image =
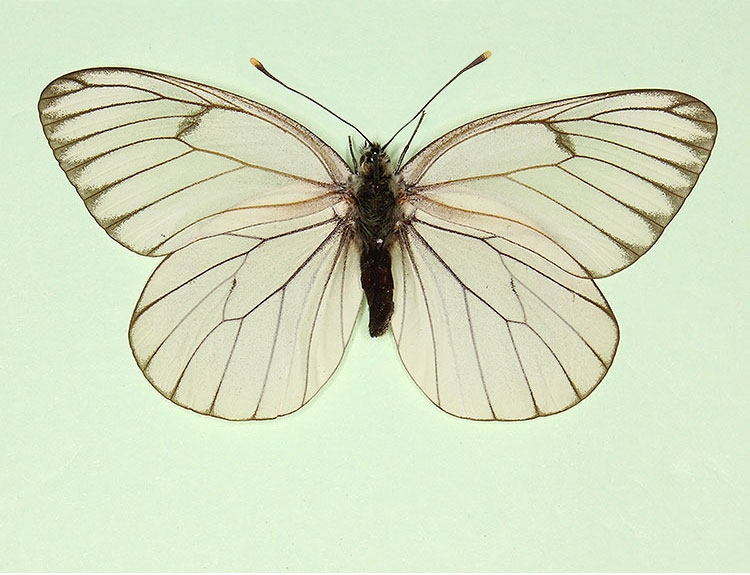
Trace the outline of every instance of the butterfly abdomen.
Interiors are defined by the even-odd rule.
[[[357,231],[359,236],[361,249],[361,284],[367,299],[369,311],[369,331],[372,338],[381,335],[387,331],[393,311],[393,283],[390,251],[395,235],[398,213],[396,198],[399,191],[399,178],[393,173],[388,156],[378,144],[370,144],[364,151],[360,161],[358,172],[354,179],[353,192],[356,199],[357,215]]]

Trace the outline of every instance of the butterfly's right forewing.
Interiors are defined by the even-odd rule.
[[[431,200],[470,211],[510,216],[541,229],[586,268],[593,277],[605,277],[631,264],[651,247],[685,201],[708,159],[717,133],[716,116],[703,102],[683,93],[659,90],[641,90],[598,94],[529,107],[485,117],[455,129],[426,147],[405,165],[401,173],[414,192]]]
[[[201,226],[204,219],[235,207],[277,204],[313,200],[344,186],[350,172],[344,161],[319,138],[289,118],[269,108],[221,90],[169,76],[139,70],[102,68],[74,72],[52,82],[40,96],[39,109],[43,129],[58,162],[94,217],[110,236],[130,249],[148,255],[163,255],[183,246],[185,242],[168,242],[180,232],[183,238],[201,236],[200,232],[184,233],[188,228]]]

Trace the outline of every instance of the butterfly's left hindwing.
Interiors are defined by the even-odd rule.
[[[235,228],[226,233],[196,241],[168,256],[152,275],[136,307],[130,329],[131,347],[142,371],[164,396],[192,410],[228,419],[267,419],[293,412],[312,398],[329,378],[340,361],[354,325],[363,295],[359,283],[359,257],[346,226],[330,208],[303,218],[242,227],[242,212],[234,214]]]
[[[56,158],[97,222],[116,240],[133,251],[149,255],[168,255],[149,280],[134,312],[130,330],[131,349],[144,374],[161,393],[178,404],[202,413],[229,419],[266,419],[293,412],[313,397],[338,365],[350,336],[363,295],[359,283],[359,258],[346,217],[348,204],[342,192],[351,172],[339,155],[302,126],[274,110],[216,88],[146,71],[102,68],[74,72],[52,82],[42,93],[38,108],[44,131]]]

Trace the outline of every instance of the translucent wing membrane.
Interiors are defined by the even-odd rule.
[[[102,68],[75,72],[53,81],[41,94],[38,113],[56,159],[98,223],[119,243],[138,253],[165,257],[146,284],[130,323],[130,344],[140,369],[163,396],[194,411],[228,419],[269,419],[295,411],[317,394],[341,360],[362,301],[359,228],[362,189],[397,195],[368,200],[389,209],[367,210],[367,226],[384,230],[372,250],[396,233],[391,253],[394,290],[392,329],[404,365],[425,394],[444,411],[460,417],[482,420],[521,420],[563,411],[589,395],[610,368],[618,343],[618,327],[609,306],[593,280],[627,267],[653,245],[692,189],[712,150],[718,126],[708,106],[683,93],[652,90],[605,93],[519,109],[482,118],[449,132],[413,156],[393,180],[362,170],[355,176],[338,154],[305,128],[273,109],[215,88],[147,71]]]
[[[268,419],[296,410],[314,396],[336,368],[351,333],[362,298],[359,282],[359,260],[345,216],[348,206],[343,189],[351,173],[341,158],[308,130],[275,110],[215,88],[151,72],[123,69],[95,69],[76,72],[55,80],[43,92],[38,106],[44,130],[57,160],[97,221],[117,241],[142,255],[168,255],[150,278],[137,305],[130,327],[131,348],[144,374],[163,395],[192,410],[228,419]]]
[[[316,136],[286,116],[257,103],[211,87],[160,74],[138,70],[105,68],[78,71],[53,81],[42,93],[38,108],[44,129],[56,158],[92,214],[111,237],[132,250],[149,255],[162,255],[186,245],[171,240],[180,233],[182,238],[200,237],[200,232],[186,229],[201,226],[204,219],[234,207],[257,205],[275,205],[312,199],[340,188],[351,173],[343,160]]]
[[[164,396],[195,411],[228,419],[268,419],[295,411],[315,395],[337,367],[351,333],[363,295],[359,283],[359,258],[346,226],[331,208],[302,218],[257,224],[253,213],[244,227],[242,210],[234,216],[234,229],[195,242],[167,257],[149,280],[135,310],[130,331],[131,347],[142,371]]]
[[[473,419],[526,419],[563,411],[588,395],[605,375],[617,350],[618,330],[612,311],[591,278],[610,275],[632,263],[654,243],[685,200],[708,159],[716,134],[716,118],[705,104],[685,94],[652,90],[603,94],[540,105],[489,116],[455,129],[417,153],[401,170],[407,186],[406,212],[410,224],[403,226],[394,265],[395,311],[392,323],[401,358],[414,379],[432,401],[450,414]]]
[[[648,90],[599,94],[530,107],[485,117],[455,129],[426,147],[404,166],[402,173],[413,194],[429,196],[432,200],[473,212],[495,214],[511,217],[541,230],[562,247],[594,277],[608,276],[632,263],[656,241],[692,189],[711,152],[717,129],[715,117],[706,105],[692,97],[678,92]]]
[[[423,200],[413,216],[412,225],[404,230],[398,256],[394,258],[395,312],[392,324],[401,357],[409,373],[433,402],[447,412],[464,418],[509,420],[524,419],[559,412],[575,404],[589,394],[608,370],[618,343],[618,328],[609,306],[585,270],[545,234],[515,221],[495,216],[478,216]]]

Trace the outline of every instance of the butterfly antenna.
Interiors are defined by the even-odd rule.
[[[416,113],[413,117],[400,128],[388,141],[382,148],[387,148],[399,133],[418,117],[422,114],[429,104],[443,91],[460,76],[467,71],[487,60],[491,55],[491,51],[485,51],[457,73],[438,90]],[[412,140],[414,136],[412,135]]]
[[[358,164],[354,151],[353,146],[353,142],[351,136],[349,136],[348,139],[348,147],[352,163],[351,165],[355,167],[354,168],[355,173],[358,173]]]
[[[403,149],[399,157],[396,167],[396,172],[400,171],[402,163],[412,142],[424,119],[426,112],[423,110],[415,127],[409,139]]]
[[[268,71],[259,60],[251,57],[250,61],[252,65],[266,76],[292,92],[301,96],[329,113],[340,121],[354,129],[365,141],[369,145],[371,144],[370,140],[355,126],[322,104],[311,97],[289,86],[277,78]]]

